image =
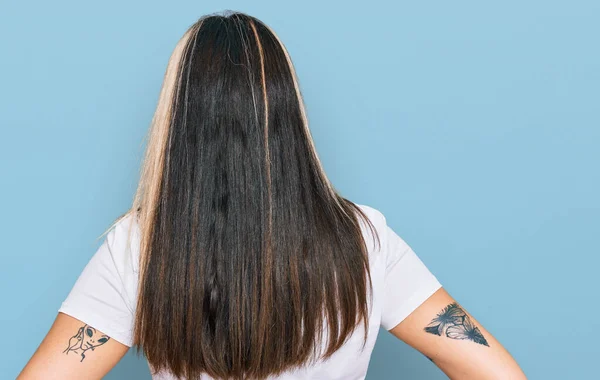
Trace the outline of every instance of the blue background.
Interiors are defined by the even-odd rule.
[[[150,122],[169,55],[186,28],[201,15],[225,9],[244,11],[270,24],[288,47],[296,66],[317,148],[330,178],[342,195],[381,210],[397,233],[410,244],[449,292],[507,347],[531,379],[597,379],[598,333],[600,326],[597,275],[599,267],[600,121],[600,3],[596,1],[411,2],[283,1],[13,1],[2,1],[0,16],[0,147],[2,243],[0,273],[3,343],[0,347],[0,377],[11,380],[21,370],[51,325],[58,309],[80,272],[101,242],[95,238],[130,205],[138,176],[143,137]],[[446,378],[431,362],[382,330],[371,360],[368,379],[441,379]],[[130,351],[107,378],[148,379],[147,365]]]

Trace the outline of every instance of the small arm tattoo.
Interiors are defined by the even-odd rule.
[[[463,309],[455,302],[445,307],[423,330],[429,333],[440,336],[445,336],[452,339],[465,340],[470,340],[479,344],[489,347],[489,344],[479,329],[474,324]]]
[[[68,346],[63,352],[67,355],[70,353],[79,354],[81,357],[80,363],[85,359],[85,352],[89,350],[94,351],[95,348],[102,345],[107,342],[110,338],[89,325],[86,324],[78,329],[77,333],[69,339]]]

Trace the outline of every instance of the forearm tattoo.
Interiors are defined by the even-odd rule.
[[[489,347],[489,344],[479,329],[474,324],[463,309],[458,304],[454,302],[445,307],[424,329],[426,332],[440,336],[445,336],[452,339],[465,340],[470,340],[479,344]]]
[[[99,332],[94,328],[86,324],[80,328],[76,334],[69,339],[68,346],[63,352],[68,355],[70,353],[79,354],[81,357],[80,363],[85,359],[85,352],[89,350],[94,351],[95,348],[102,345],[108,341],[111,338]]]

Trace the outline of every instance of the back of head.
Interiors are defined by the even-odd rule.
[[[142,349],[154,370],[169,370],[175,375],[194,379],[203,373],[218,378],[263,378],[281,373],[320,355],[324,327],[329,332],[322,358],[327,358],[339,348],[362,320],[366,327],[368,317],[367,296],[370,283],[367,249],[361,231],[359,217],[373,227],[357,205],[338,195],[323,172],[311,137],[295,72],[287,51],[272,30],[256,18],[236,12],[203,16],[187,30],[171,56],[148,138],[146,154],[133,207],[141,230],[139,287],[133,343]]]

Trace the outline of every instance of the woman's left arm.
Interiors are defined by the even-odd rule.
[[[455,300],[441,287],[430,297],[407,317],[389,331],[398,338],[422,353],[435,363],[450,379],[456,379],[467,380],[471,379],[484,380],[488,379],[517,380],[527,379],[525,375],[509,352]]]
[[[128,351],[129,347],[116,341],[95,328],[64,313],[58,313],[53,325],[33,355],[17,378],[17,380],[50,379],[100,379],[110,371]]]

